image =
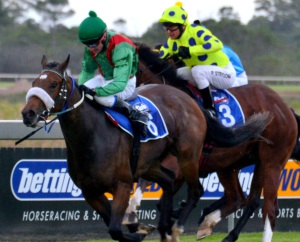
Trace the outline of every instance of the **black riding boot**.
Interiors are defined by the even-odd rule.
[[[141,133],[145,138],[147,134],[147,127],[149,118],[147,114],[148,113],[145,113],[133,108],[131,105],[118,97],[117,96],[117,100],[115,104],[112,108],[116,111],[121,113],[128,117],[131,122],[137,122],[141,125]]]
[[[207,87],[203,89],[199,89],[200,93],[201,94],[204,108],[208,110],[207,111],[211,114],[211,116],[215,117],[217,116],[212,97],[210,90],[210,89],[211,88]]]

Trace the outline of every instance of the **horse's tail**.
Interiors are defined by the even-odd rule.
[[[300,161],[300,115],[296,114],[296,112],[291,108],[292,111],[296,120],[298,128],[298,133],[296,143],[291,156],[290,158],[293,159]]]
[[[237,127],[226,127],[221,124],[216,118],[212,118],[205,109],[203,111],[207,122],[208,128],[208,132],[207,141],[213,142],[216,146],[221,147],[231,147],[236,146],[252,138],[261,138],[268,143],[268,140],[264,139],[261,134],[272,119],[272,117],[269,112],[255,114],[249,117],[246,121],[244,125]]]

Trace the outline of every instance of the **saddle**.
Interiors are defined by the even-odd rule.
[[[140,142],[146,142],[150,140],[154,140],[162,138],[169,134],[167,127],[162,116],[160,112],[154,103],[150,100],[138,94],[137,97],[127,101],[135,108],[142,111],[148,111],[149,115],[148,129],[147,136],[145,137],[140,136]],[[104,110],[109,119],[117,126],[130,135],[133,136],[133,130],[130,121],[123,114],[119,113],[114,110],[110,108],[104,107]]]

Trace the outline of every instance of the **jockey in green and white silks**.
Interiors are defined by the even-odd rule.
[[[204,107],[215,113],[214,107],[209,87],[211,85],[220,89],[226,89],[232,87],[233,83],[235,82],[236,74],[235,70],[226,54],[222,51],[223,45],[221,41],[206,28],[203,27],[196,24],[190,24],[188,20],[188,14],[182,7],[182,3],[178,2],[175,5],[165,10],[159,20],[169,37],[167,41],[160,49],[160,57],[166,59],[176,54],[185,64],[187,66],[178,69],[178,74],[190,82],[191,84],[199,89],[202,96]]]
[[[78,82],[80,88],[84,91],[86,95],[100,104],[107,107],[111,107],[125,115],[132,121],[141,123],[143,135],[146,135],[148,119],[148,114],[135,109],[128,103],[124,101],[132,96],[135,91],[136,85],[136,79],[135,75],[138,69],[138,63],[139,59],[136,47],[130,39],[120,34],[115,33],[111,31],[107,31],[107,25],[97,15],[94,11],[90,11],[89,16],[83,20],[79,27],[78,32],[79,41],[85,44],[84,56]],[[94,77],[96,70],[99,70],[99,74]]]

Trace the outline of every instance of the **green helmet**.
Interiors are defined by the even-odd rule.
[[[163,12],[162,16],[159,20],[160,23],[170,23],[186,25],[188,21],[188,15],[186,11],[182,8],[182,3],[180,2],[176,2],[174,6],[168,8]]]
[[[81,23],[79,27],[78,32],[79,41],[82,42],[88,42],[100,39],[106,30],[106,27],[107,29],[106,23],[104,23],[102,19],[100,19],[94,11],[90,11],[89,13],[89,17],[85,18]]]

